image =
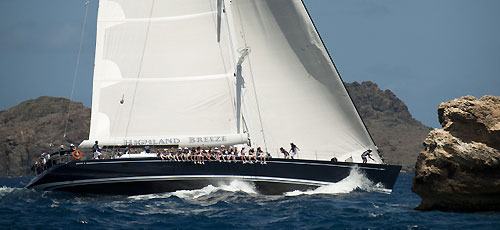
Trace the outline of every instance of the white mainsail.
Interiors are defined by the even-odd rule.
[[[220,42],[217,42],[216,18],[217,14],[215,1],[183,0],[156,1],[152,0],[131,1],[123,0],[100,0],[99,5],[95,60],[91,122],[89,140],[83,142],[82,146],[92,145],[96,139],[103,145],[123,145],[129,143],[158,143],[162,140],[178,139],[189,141],[176,144],[211,145],[218,144],[222,142],[189,142],[190,138],[209,140],[205,137],[223,137],[228,140],[238,139],[230,143],[246,143],[247,137],[236,132],[236,118],[234,104],[234,71],[229,40],[225,33],[221,33]],[[226,27],[224,20],[221,26]]]
[[[277,158],[279,147],[288,148],[291,141],[301,149],[298,158],[305,159],[329,160],[335,156],[341,161],[351,158],[355,162],[361,162],[361,153],[369,148],[373,149],[376,162],[381,163],[376,147],[358,114],[301,0],[167,0],[101,0],[99,7],[90,139],[81,144],[86,147],[98,139],[101,144],[118,145],[134,142],[138,144],[183,140],[175,144],[190,146],[220,144],[220,142],[192,142],[198,140],[226,139],[225,144],[244,143],[249,133],[253,147],[262,146]],[[238,110],[240,91],[241,95],[241,120]],[[236,81],[235,75],[242,77],[244,81]],[[237,71],[239,63],[241,72]]]

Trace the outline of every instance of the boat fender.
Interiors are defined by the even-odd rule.
[[[75,159],[79,160],[82,156],[81,152],[79,150],[75,150],[72,154]]]

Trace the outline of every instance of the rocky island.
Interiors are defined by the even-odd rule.
[[[413,181],[412,190],[423,198],[417,210],[437,210],[467,212],[480,211],[500,210],[500,96],[485,96],[480,99],[471,96],[467,96],[440,104],[438,110],[439,120],[443,128],[432,130],[424,142],[425,150],[419,154],[416,164],[416,172]]]

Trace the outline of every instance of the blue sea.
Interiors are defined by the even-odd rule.
[[[32,179],[28,177],[10,178],[0,178],[0,229],[500,229],[500,212],[468,213],[456,213],[435,211],[425,212],[413,210],[421,202],[419,197],[411,191],[412,174],[400,174],[392,193],[378,189],[358,173],[351,173],[351,176],[336,184],[305,192],[292,192],[277,196],[263,195],[256,193],[251,183],[236,181],[229,184],[208,186],[198,190],[179,191],[170,193],[134,196],[112,196],[94,195],[84,196],[52,191],[38,191],[22,188]]]

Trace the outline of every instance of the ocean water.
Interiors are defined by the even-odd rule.
[[[45,191],[38,191],[22,188],[32,179],[28,177],[10,178],[0,178],[0,229],[500,229],[500,212],[468,213],[456,213],[435,211],[423,212],[413,210],[421,202],[419,197],[411,191],[412,174],[400,174],[395,187],[391,194],[379,189],[354,170],[349,177],[339,183],[304,192],[297,191],[277,196],[269,196],[256,193],[251,183],[236,181],[223,185],[211,185],[198,190],[180,191],[170,193],[134,196],[106,196],[98,195],[81,196],[63,192]]]

